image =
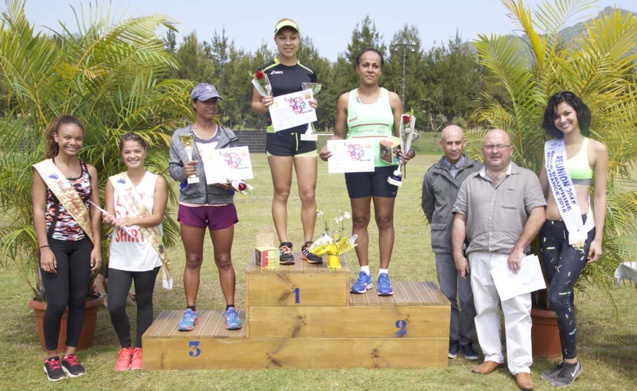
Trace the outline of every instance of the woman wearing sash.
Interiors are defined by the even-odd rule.
[[[118,354],[114,370],[143,369],[142,342],[142,335],[153,322],[153,295],[156,277],[160,268],[166,259],[162,241],[162,221],[166,208],[168,197],[167,183],[163,177],[146,171],[144,163],[147,155],[147,143],[139,135],[128,133],[121,137],[120,149],[127,171],[109,178],[106,185],[105,198],[105,208],[108,213],[103,216],[104,221],[115,226],[111,240],[108,277],[109,310],[111,321],[119,339],[121,348]],[[137,311],[137,327],[135,343],[133,348],[129,319],[126,313],[126,303],[130,288],[134,280]]]
[[[333,139],[362,138],[373,140],[375,156],[375,168],[374,172],[346,173],[345,178],[352,210],[353,234],[358,235],[356,251],[361,269],[357,281],[351,287],[351,293],[362,294],[373,287],[368,258],[368,227],[370,219],[371,202],[374,202],[375,218],[379,233],[380,268],[378,277],[377,292],[379,296],[394,295],[389,277],[388,270],[394,243],[394,229],[393,222],[395,198],[397,194],[398,187],[388,183],[388,178],[396,168],[380,158],[379,142],[386,137],[399,135],[402,110],[402,104],[398,95],[378,86],[384,63],[383,55],[377,49],[365,49],[356,58],[356,69],[360,79],[358,88],[343,94],[338,98],[335,129]],[[405,163],[416,154],[411,150],[404,154],[399,155]],[[325,146],[320,153],[320,158],[326,161],[331,155]]]
[[[75,354],[85,315],[85,303],[89,290],[91,272],[99,269],[101,261],[100,236],[100,211],[89,204],[89,200],[99,206],[98,179],[96,169],[77,158],[83,144],[85,133],[82,122],[74,116],[61,116],[52,122],[46,133],[46,160],[34,165],[33,200],[34,225],[39,245],[40,272],[47,299],[47,307],[43,320],[43,328],[47,357],[44,363],[44,371],[50,381],[62,380],[67,376],[74,377],[81,376],[86,372]],[[60,360],[57,350],[61,319],[68,305],[66,348],[64,358]]]
[[[564,91],[551,96],[544,114],[543,126],[551,140],[545,143],[544,162],[540,175],[540,179],[544,192],[548,197],[545,223],[540,233],[541,252],[549,288],[549,302],[557,317],[562,349],[563,362],[555,368],[543,372],[541,377],[556,386],[569,386],[582,372],[582,367],[577,359],[576,350],[577,329],[573,301],[573,288],[587,263],[596,262],[602,254],[602,239],[605,220],[608,159],[607,147],[602,143],[589,138],[591,119],[590,109],[572,92]],[[591,184],[594,190],[592,204],[590,198]]]
[[[271,208],[273,221],[280,241],[279,251],[280,265],[294,265],[293,242],[288,236],[288,218],[287,205],[291,187],[293,168],[296,173],[298,192],[301,202],[301,222],[304,236],[300,254],[300,258],[311,264],[319,264],[323,259],[309,251],[312,244],[316,219],[316,207],[315,192],[317,181],[317,141],[302,140],[301,136],[307,129],[306,124],[274,132],[268,108],[274,103],[273,97],[301,91],[303,82],[317,82],[317,77],[314,71],[298,61],[297,53],[301,39],[299,26],[291,19],[285,18],[277,22],[274,31],[274,40],[278,50],[278,57],[257,69],[266,74],[271,84],[271,95],[262,96],[254,87],[251,108],[257,114],[268,114],[267,118],[266,153],[271,173],[274,191]],[[314,98],[309,104],[316,108],[318,104]]]

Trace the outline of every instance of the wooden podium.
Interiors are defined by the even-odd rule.
[[[375,288],[362,295],[350,294],[351,272],[343,257],[341,270],[328,270],[325,264],[311,265],[299,259],[297,254],[295,264],[275,270],[262,270],[251,260],[246,269],[247,309],[239,312],[244,328],[234,331],[226,331],[223,310],[201,311],[199,321],[193,332],[181,332],[176,329],[183,311],[163,311],[143,336],[144,367],[149,370],[172,369],[252,369],[275,368],[349,368],[360,367],[405,368],[446,367],[449,338],[450,304],[433,282],[393,282],[394,296],[378,297]]]

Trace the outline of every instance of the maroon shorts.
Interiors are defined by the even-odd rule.
[[[238,215],[234,204],[229,204],[217,206],[188,206],[179,204],[178,213],[177,217],[179,222],[184,225],[193,227],[202,228],[208,227],[212,231],[224,229],[232,226],[238,222]]]

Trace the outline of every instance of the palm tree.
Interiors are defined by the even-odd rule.
[[[580,96],[591,109],[593,121],[591,128],[595,138],[605,143],[609,151],[607,214],[603,244],[604,250],[602,259],[586,268],[584,274],[585,279],[605,288],[611,287],[614,268],[626,257],[627,236],[635,233],[635,215],[637,211],[637,192],[623,191],[620,185],[622,179],[629,178],[629,169],[637,157],[637,140],[634,136],[637,122],[637,84],[633,70],[637,55],[637,16],[614,9],[608,9],[601,17],[578,25],[582,33],[572,38],[563,36],[565,26],[583,17],[597,1],[585,0],[556,0],[552,3],[543,3],[533,10],[525,7],[522,0],[501,0],[509,12],[508,16],[519,26],[524,36],[517,37],[480,36],[475,44],[478,51],[479,60],[504,94],[500,96],[483,95],[484,108],[477,111],[479,118],[493,127],[499,127],[509,132],[516,150],[515,160],[522,165],[539,173],[545,137],[541,124],[544,109],[550,96],[562,90],[570,90]]]
[[[129,131],[135,131],[147,140],[150,146],[147,163],[152,170],[163,173],[167,170],[167,146],[170,140],[170,132],[190,114],[188,92],[192,86],[190,82],[165,79],[166,72],[177,64],[165,50],[157,31],[162,27],[174,30],[173,22],[163,16],[124,17],[112,14],[110,8],[90,7],[75,13],[78,33],[73,33],[63,24],[58,32],[50,28],[51,35],[36,33],[24,14],[25,0],[8,0],[0,21],[0,215],[0,251],[6,255],[0,261],[5,264],[13,263],[22,269],[37,297],[43,293],[38,283],[37,244],[32,221],[31,195],[32,191],[32,165],[44,158],[44,132],[50,122],[60,114],[71,114],[83,119],[87,133],[81,158],[97,167],[101,190],[107,178],[124,169],[118,150],[119,137]],[[169,218],[164,221],[166,246],[176,241],[177,225]],[[105,250],[109,245],[103,240]]]

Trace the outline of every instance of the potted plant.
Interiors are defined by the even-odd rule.
[[[0,261],[3,265],[20,269],[33,293],[32,308],[46,303],[46,294],[42,286],[38,261],[38,245],[33,226],[32,195],[32,165],[44,159],[44,133],[49,123],[60,114],[74,114],[85,122],[86,134],[81,159],[94,164],[99,174],[100,191],[107,178],[123,170],[118,147],[120,135],[133,130],[146,139],[150,146],[147,164],[156,172],[167,172],[167,146],[171,137],[165,130],[176,128],[190,113],[188,94],[193,83],[173,80],[157,80],[170,67],[176,67],[176,62],[165,50],[157,34],[160,27],[174,28],[165,16],[136,17],[118,21],[108,19],[110,11],[88,13],[88,20],[76,15],[78,35],[69,35],[65,26],[50,36],[34,32],[34,27],[25,18],[23,0],[7,1],[7,10],[0,17],[0,94],[0,209],[3,220],[0,226]],[[165,245],[170,246],[178,237],[178,227],[168,214],[163,224]],[[105,231],[102,249],[103,260],[107,259],[108,240]]]
[[[509,16],[523,32],[523,36],[480,36],[476,43],[478,60],[495,84],[494,92],[485,92],[483,99],[484,106],[475,113],[485,126],[501,128],[509,132],[516,151],[514,159],[518,164],[539,173],[546,137],[541,126],[543,112],[549,97],[554,93],[563,90],[571,90],[584,100],[593,114],[592,132],[595,138],[604,142],[609,151],[607,210],[602,259],[586,267],[576,287],[579,292],[588,284],[607,289],[612,288],[614,268],[624,259],[625,251],[624,237],[635,232],[634,219],[637,212],[636,191],[624,192],[619,186],[619,179],[628,179],[628,169],[637,156],[637,140],[632,136],[637,120],[637,101],[634,94],[637,84],[632,71],[637,55],[634,51],[635,41],[635,15],[608,8],[596,19],[577,25],[577,35],[568,37],[574,30],[564,31],[564,27],[581,18],[592,8],[590,2],[572,2],[570,8],[564,9],[558,2],[538,5],[535,13],[525,7],[523,1],[503,0]],[[547,331],[555,317],[548,305],[546,291],[533,294],[534,318],[533,351],[536,356],[540,351],[540,337],[544,335],[557,340],[558,351],[550,350],[539,355],[549,357],[561,354],[556,324],[555,331]]]

